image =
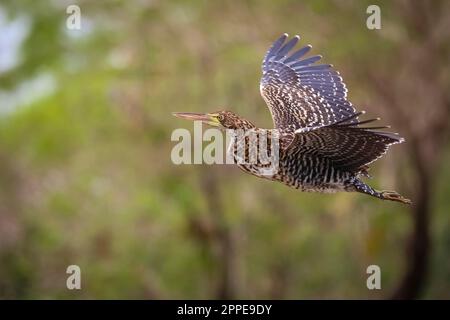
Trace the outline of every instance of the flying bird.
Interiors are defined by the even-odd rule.
[[[284,34],[272,44],[265,56],[262,65],[262,77],[260,81],[260,92],[270,111],[275,129],[259,129],[251,122],[230,111],[219,111],[205,114],[177,112],[172,114],[178,117],[191,120],[198,120],[209,125],[230,130],[251,130],[261,133],[266,133],[269,146],[275,135],[279,140],[279,161],[277,169],[269,175],[261,169],[266,168],[268,163],[237,161],[237,165],[245,172],[267,179],[281,182],[291,187],[308,192],[334,192],[341,191],[362,193],[381,199],[410,204],[410,200],[393,191],[378,191],[363,182],[362,177],[369,177],[368,170],[370,164],[385,154],[390,145],[404,142],[403,138],[394,133],[379,130],[388,126],[362,126],[380,119],[358,120],[364,111],[357,112],[353,105],[347,99],[347,89],[340,74],[329,64],[315,64],[321,59],[320,55],[305,56],[311,49],[310,44],[297,50],[293,50],[301,37],[297,35],[288,41],[288,34]],[[242,160],[242,148],[248,148],[248,138],[244,143],[235,145],[232,151],[236,160]],[[244,161],[248,156],[248,152],[244,152]]]

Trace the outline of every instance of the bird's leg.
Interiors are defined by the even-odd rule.
[[[394,191],[389,191],[385,190],[381,191],[378,191],[374,189],[360,180],[356,179],[352,182],[351,186],[355,189],[352,191],[354,191],[366,194],[383,200],[387,200],[399,202],[407,204],[411,204],[411,200],[406,198],[405,198],[396,192]]]

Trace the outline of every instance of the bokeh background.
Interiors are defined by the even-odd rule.
[[[448,61],[450,54],[450,2],[446,1],[230,1],[165,1],[161,0],[119,1],[8,1],[0,4],[0,298],[139,299],[206,298],[263,298],[298,299],[321,298],[450,298],[450,148],[448,139],[450,123],[450,75]],[[172,130],[182,127],[192,130],[192,124],[172,117],[170,111],[208,112],[226,107],[264,127],[271,127],[271,118],[259,93],[260,63],[269,45],[282,33],[301,34],[303,44],[313,44],[312,54],[321,54],[341,72],[349,89],[349,99],[369,116],[379,116],[407,139],[405,144],[393,146],[390,153],[372,167],[373,187],[396,190],[414,200],[412,207],[355,194],[305,194],[278,184],[247,175],[231,165],[173,165],[170,158]],[[82,273],[82,291],[66,289],[67,265],[80,265]],[[372,264],[381,266],[382,290],[366,289],[366,267]],[[81,8],[81,30],[66,29],[67,5],[76,4]],[[381,6],[381,30],[368,30],[366,8],[372,3]]]

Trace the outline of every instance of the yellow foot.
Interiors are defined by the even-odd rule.
[[[396,192],[394,191],[382,191],[381,194],[382,199],[384,200],[388,200],[395,201],[407,204],[411,204],[412,203],[410,199],[405,198]]]

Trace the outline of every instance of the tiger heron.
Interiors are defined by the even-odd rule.
[[[237,165],[246,172],[264,178],[281,182],[291,187],[309,192],[331,192],[342,191],[363,193],[381,199],[410,204],[410,200],[393,191],[377,191],[362,181],[361,177],[368,176],[369,165],[386,153],[390,145],[405,142],[397,133],[378,131],[388,126],[378,126],[366,127],[360,126],[380,119],[379,118],[361,121],[357,118],[365,112],[358,112],[347,99],[347,89],[340,74],[329,64],[314,64],[321,59],[320,54],[304,58],[311,48],[309,44],[296,51],[292,51],[301,37],[296,36],[287,42],[288,34],[283,34],[269,49],[262,63],[262,77],[260,83],[260,92],[268,107],[272,116],[275,129],[260,129],[247,120],[230,111],[221,111],[203,114],[195,113],[172,113],[177,117],[193,120],[199,120],[206,124],[224,129],[237,130],[277,130],[279,139],[279,165],[277,171],[269,176],[260,173],[259,163],[243,163],[238,160]],[[235,157],[238,148],[233,148]]]

